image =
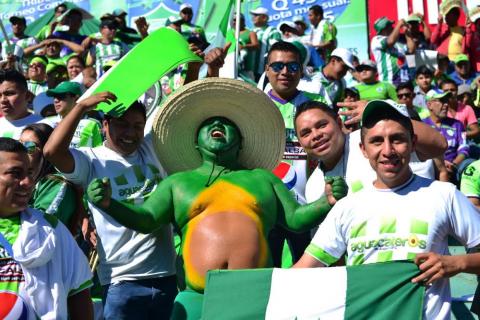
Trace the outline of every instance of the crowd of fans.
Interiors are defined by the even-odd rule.
[[[25,36],[26,19],[15,15],[9,19],[14,36],[2,43],[0,69],[0,136],[19,140],[27,150],[30,160],[34,190],[29,205],[59,219],[69,230],[90,260],[90,268],[96,273],[92,295],[103,300],[103,309],[96,309],[96,316],[114,319],[129,316],[140,318],[145,304],[128,299],[149,296],[135,286],[151,286],[156,288],[154,313],[167,319],[176,293],[175,260],[169,227],[146,236],[122,226],[86,199],[83,191],[94,178],[108,177],[118,185],[118,199],[141,204],[165,175],[152,150],[149,127],[155,113],[168,96],[187,83],[198,78],[199,65],[183,64],[158,80],[162,97],[152,112],[138,101],[120,118],[94,111],[95,104],[115,99],[115,92],[96,95],[77,104],[77,99],[136,45],[122,41],[128,33],[141,40],[148,36],[149,22],[142,16],[135,21],[137,31],[126,25],[126,11],[118,10],[102,15],[98,33],[86,35],[80,33],[83,12],[60,3],[55,9],[55,18],[34,37]],[[282,163],[295,173],[295,181],[275,170],[300,204],[312,202],[323,194],[324,178],[330,172],[342,172],[352,192],[362,188],[362,184],[347,175],[355,170],[365,172],[353,157],[348,162],[348,145],[355,141],[365,101],[386,100],[405,105],[419,140],[418,157],[410,167],[418,175],[455,184],[478,209],[480,205],[480,136],[478,121],[480,113],[480,6],[468,12],[465,25],[460,25],[461,1],[446,0],[441,4],[438,22],[433,32],[420,13],[395,22],[383,16],[374,22],[375,34],[371,40],[371,60],[360,61],[352,52],[337,45],[337,28],[324,17],[322,7],[316,4],[308,9],[308,22],[300,15],[275,27],[268,25],[268,9],[259,7],[251,11],[253,26],[248,30],[244,15],[240,16],[239,52],[239,78],[261,89],[281,111],[286,127],[286,146]],[[203,28],[192,23],[194,12],[190,4],[182,4],[178,16],[168,17],[165,26],[181,33],[194,52],[203,58],[208,67],[208,76],[217,76],[225,66],[225,57],[235,49],[234,18],[225,38],[233,45],[211,49]],[[320,102],[329,106],[338,120],[331,136],[339,147],[327,154],[317,151],[294,119],[298,106],[310,101]],[[300,258],[311,240],[310,231],[298,235],[277,225],[268,236],[274,266],[289,266]],[[93,285],[82,266],[77,278],[69,283],[65,290],[72,296]],[[408,56],[436,50],[436,59],[417,66],[407,62]],[[292,258],[287,262],[282,252],[287,239]],[[37,312],[53,312],[32,303]],[[74,256],[75,263],[83,265],[87,260]],[[77,317],[83,319],[90,311],[84,310]],[[0,231],[4,233],[8,226],[0,223]],[[422,123],[427,125],[422,130],[416,128]],[[433,148],[424,148],[429,142]]]

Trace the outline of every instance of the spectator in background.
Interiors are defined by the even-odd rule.
[[[47,81],[47,75],[46,70],[48,62],[44,56],[34,56],[30,61],[29,65],[28,74],[27,72],[28,78],[27,82],[28,90],[33,94],[33,98],[34,97],[41,93],[46,91],[48,88]]]
[[[332,52],[337,46],[337,42],[336,38],[337,30],[334,24],[324,19],[323,12],[323,8],[319,5],[315,5],[310,7],[308,13],[308,18],[311,24],[311,30],[309,42],[306,44],[316,50],[317,52],[324,61],[328,61]]]
[[[95,66],[98,79],[104,74],[103,67],[107,62],[120,60],[129,50],[126,44],[115,39],[117,25],[114,21],[108,20],[103,20],[99,27],[101,35],[101,39],[97,39],[89,37],[85,39],[82,45],[84,50],[88,50],[88,55],[86,65],[89,66]]]
[[[377,65],[380,81],[386,81],[396,85],[402,81],[408,80],[408,76],[403,75],[401,69],[404,63],[405,57],[404,55],[406,50],[405,46],[402,46],[398,41],[402,27],[406,26],[405,20],[400,19],[397,23],[394,29],[393,27],[394,21],[390,20],[385,17],[381,17],[375,21],[374,25],[377,35],[372,38],[371,43],[371,50]]]
[[[182,27],[181,32],[185,39],[197,38],[196,42],[200,44],[199,48],[203,50],[208,46],[208,41],[207,41],[203,27],[196,25],[192,24],[193,14],[194,16],[192,4],[187,3],[183,3],[180,7],[179,14],[182,20]],[[193,40],[188,40],[191,42]]]
[[[457,85],[465,84],[469,85],[473,82],[477,75],[471,66],[468,56],[464,54],[458,54],[454,60],[455,66],[455,71],[448,75],[450,78],[457,83]]]
[[[35,37],[38,41],[42,41],[46,39],[53,33],[60,21],[63,14],[65,14],[68,8],[67,7],[65,3],[59,3],[54,9],[54,15],[52,19],[53,19],[51,23],[42,27]]]
[[[431,32],[429,27],[427,23],[423,19],[423,15],[419,13],[415,13],[408,16],[405,20],[406,24],[406,30],[404,36],[408,54],[414,54],[418,50],[426,50],[430,49],[430,44]]]
[[[449,75],[446,73],[449,71],[450,61],[447,55],[437,54],[437,67],[434,72],[433,76],[433,80],[436,87],[442,86],[441,85],[444,80],[450,79]]]
[[[430,117],[423,120],[423,122],[434,128],[443,135],[447,142],[448,147],[444,155],[444,164],[448,173],[450,181],[454,182],[458,181],[457,174],[462,172],[462,166],[467,163],[463,162],[469,155],[469,147],[466,141],[466,136],[465,129],[462,123],[455,119],[448,117],[448,111],[452,93],[443,91],[438,89],[432,89],[426,94],[427,106],[430,112]]]
[[[453,80],[447,80],[442,83],[441,89],[445,92],[451,92],[450,100],[448,106],[448,117],[455,119],[461,122],[466,130],[466,137],[469,139],[474,139],[479,137],[480,131],[475,113],[473,109],[470,105],[466,105],[458,101],[458,86]]]
[[[127,26],[126,19],[127,13],[123,9],[117,8],[112,12],[112,16],[117,24],[118,30],[118,32],[126,33],[131,34],[137,34],[136,30]]]
[[[397,100],[397,97],[395,87],[391,83],[377,80],[378,75],[376,63],[370,60],[366,60],[361,63],[356,67],[356,71],[358,72],[361,83],[354,86],[359,90],[361,100],[377,100],[375,99],[384,100],[389,99],[393,100]]]
[[[298,16],[294,16],[292,20],[295,24],[298,32],[298,36],[303,37],[305,36],[305,32],[308,28],[308,26],[303,16],[301,15],[296,15]]]
[[[15,139],[18,139],[24,127],[30,124],[41,121],[41,117],[28,111],[28,93],[27,82],[24,76],[20,72],[13,70],[8,70],[1,74],[0,75],[0,109],[3,115],[0,119],[0,137],[7,137]]]
[[[421,108],[417,107],[413,104],[415,95],[414,90],[413,84],[410,82],[402,82],[397,86],[396,91],[397,95],[398,103],[403,104],[407,107],[408,114],[412,120],[421,121],[421,119],[428,117],[429,113],[427,108]]]
[[[24,72],[26,72],[28,68],[28,60],[34,51],[33,46],[38,43],[34,37],[30,37],[24,34],[26,27],[26,18],[18,16],[13,16],[9,18],[9,20],[12,26],[13,37],[9,39],[11,47],[8,46],[5,39],[2,43],[2,58],[5,59],[11,54],[15,54],[17,62],[20,68]],[[19,49],[14,48],[19,46]]]
[[[63,62],[51,61],[47,66],[46,73],[47,71],[47,85],[49,89],[52,89],[62,82],[68,80],[68,75],[66,66]]]
[[[54,127],[72,110],[76,102],[81,95],[81,88],[79,83],[66,81],[61,83],[56,87],[47,91],[47,96],[54,98],[54,107],[57,114],[56,118],[51,120]],[[80,120],[70,143],[70,148],[89,147],[95,147],[99,146],[103,143],[102,130],[101,124],[97,120],[87,117],[85,117]]]
[[[415,106],[422,108],[427,108],[426,100],[425,96],[432,88],[433,72],[427,66],[421,66],[416,69],[415,80],[416,85],[415,88],[415,97],[413,102]]]
[[[81,45],[86,36],[79,33],[82,25],[83,16],[81,11],[78,9],[70,9],[66,14],[64,18],[64,24],[69,27],[67,31],[56,31],[52,33],[53,37],[59,39],[65,40],[76,44]],[[61,57],[64,57],[74,52],[78,54],[82,53],[72,49],[72,48],[64,43],[63,42],[60,54]]]
[[[70,56],[66,63],[68,76],[70,80],[72,80],[82,73],[82,72],[85,68],[85,62],[81,57],[77,55]]]
[[[245,19],[243,15],[240,15],[240,26],[239,45],[240,55],[239,59],[240,71],[243,75],[254,81],[255,77],[254,76],[255,59],[257,51],[260,46],[256,33],[246,28],[245,23]],[[226,38],[226,42],[235,43],[235,38],[236,16],[234,16],[232,20],[231,27],[227,32]],[[230,52],[236,49],[233,44],[229,49]]]
[[[260,77],[265,70],[265,66],[266,56],[270,49],[272,45],[276,42],[281,40],[281,35],[276,28],[268,25],[268,10],[263,7],[258,7],[255,9],[250,11],[250,13],[253,17],[254,31],[257,35],[258,40],[260,44],[260,47],[257,51],[255,62],[255,71],[254,69],[255,80],[258,81]]]
[[[461,0],[444,0],[440,6],[440,12],[437,25],[432,34],[431,41],[435,48],[440,54],[448,56],[452,61],[460,54],[464,52],[462,45],[465,32],[464,27],[459,26],[458,22],[463,1]]]
[[[477,6],[469,12],[469,18],[466,23],[466,32],[465,36],[463,40],[463,44],[462,51],[468,55],[472,68],[476,72],[480,72],[480,7]]]

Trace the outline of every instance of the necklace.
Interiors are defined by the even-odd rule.
[[[225,172],[230,172],[228,171],[230,170],[225,167],[221,170],[219,172],[212,180],[212,176],[215,168],[215,162],[214,162],[208,179],[205,185],[205,187],[208,187],[212,185],[220,176],[221,175]]]

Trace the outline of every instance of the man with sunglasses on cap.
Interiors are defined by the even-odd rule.
[[[47,96],[52,97],[54,106],[57,116],[52,118],[47,119],[52,122],[52,127],[55,127],[73,109],[78,99],[82,94],[80,84],[76,83],[77,82],[64,81],[54,88],[49,90],[46,92]],[[89,147],[95,147],[99,146],[103,143],[102,130],[101,124],[97,120],[87,117],[85,117],[80,120],[70,143],[70,148]]]
[[[317,224],[335,202],[345,194],[346,190],[342,179],[337,177],[328,181],[327,195],[317,202],[301,207],[283,184],[271,171],[278,163],[284,148],[284,121],[272,101],[261,91],[241,81],[229,79],[210,78],[190,83],[174,92],[160,112],[155,125],[155,147],[164,168],[170,175],[158,185],[144,205],[133,205],[115,200],[115,180],[97,179],[90,184],[87,191],[90,201],[113,217],[122,224],[145,233],[152,232],[162,225],[173,223],[181,238],[181,252],[187,289],[178,293],[172,319],[200,319],[203,295],[209,269],[233,269],[260,268],[273,266],[267,240],[268,233],[277,224],[294,231],[305,230]]]
[[[319,228],[301,260],[294,266],[299,268],[331,266],[346,254],[346,265],[354,265],[380,263],[397,260],[411,260],[419,266],[420,272],[411,282],[427,285],[423,311],[425,319],[448,319],[450,315],[450,290],[448,278],[461,272],[480,273],[480,254],[473,254],[452,256],[448,255],[448,235],[453,236],[469,249],[480,245],[480,216],[468,199],[450,183],[435,181],[414,175],[409,167],[410,157],[417,141],[411,121],[404,106],[374,99],[368,103],[363,111],[360,146],[363,155],[369,162],[376,175],[372,184],[338,201]]]

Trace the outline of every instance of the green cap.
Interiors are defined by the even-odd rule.
[[[390,20],[386,17],[379,17],[374,23],[374,29],[375,29],[377,33],[379,33],[389,25],[391,25],[395,22],[392,20]]]
[[[80,84],[75,82],[65,81],[61,83],[54,89],[47,90],[47,96],[52,97],[54,97],[60,95],[69,94],[76,95],[80,96],[82,94],[81,91]]]
[[[427,92],[426,96],[425,96],[427,101],[435,100],[436,99],[440,100],[445,97],[449,97],[451,94],[451,92],[438,89],[432,89]]]
[[[63,67],[66,68],[66,67],[65,63],[58,61],[50,60],[47,66],[46,70],[47,74],[53,71],[57,68],[59,67]]]
[[[405,20],[407,23],[412,22],[420,23],[423,20],[416,14],[412,14],[408,16]]]
[[[455,57],[454,62],[456,64],[460,62],[469,61],[469,59],[467,55],[463,54],[459,54]]]
[[[376,119],[381,120],[381,116],[391,114],[397,114],[403,117],[410,118],[408,112],[407,107],[403,104],[399,104],[392,100],[388,99],[389,100],[372,100],[367,103],[363,111],[361,124],[368,123],[372,116],[376,116]]]

